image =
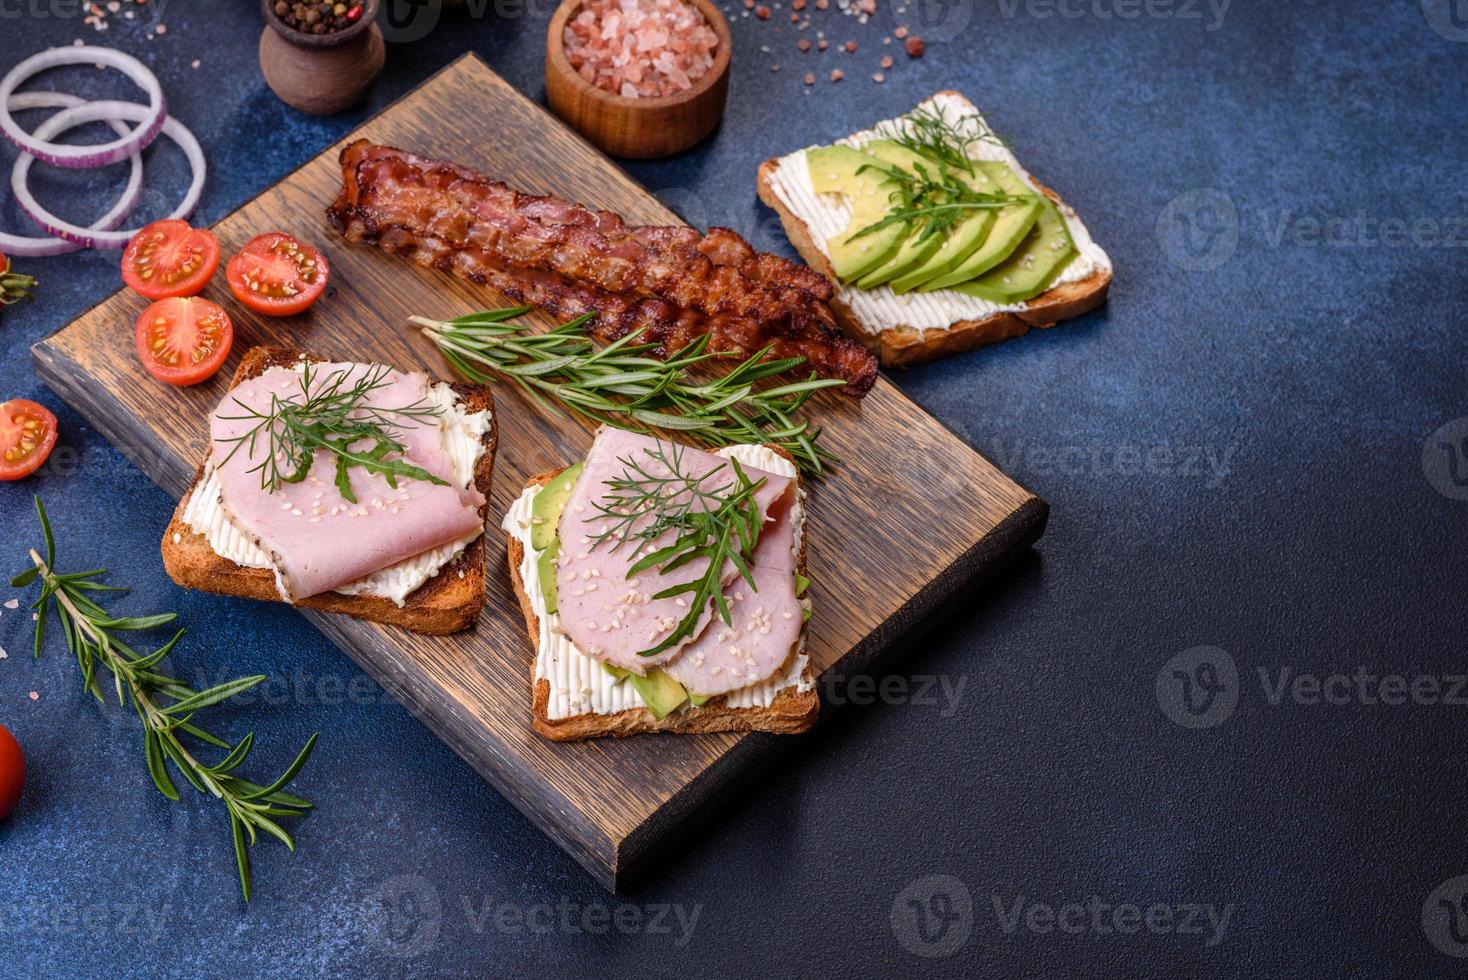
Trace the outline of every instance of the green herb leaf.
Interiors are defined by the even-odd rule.
[[[277,793],[291,783],[307,762],[319,737],[319,733],[314,733],[308,740],[296,759],[278,779],[268,787],[245,795],[242,799],[249,800],[268,798]]]
[[[53,532],[43,504],[39,495],[34,495],[33,500],[43,534],[45,546],[45,557],[48,568],[55,565],[55,545]]]
[[[210,768],[210,772],[217,774],[227,773],[242,764],[248,756],[253,746],[255,736],[252,732],[247,734],[225,759],[218,764]]]
[[[257,675],[226,682],[193,695],[161,709],[163,715],[177,715],[189,713],[220,703],[256,686],[269,678],[265,675]]]
[[[244,900],[249,903],[251,896],[251,869],[247,846],[245,841],[244,822],[232,812],[231,817],[231,828],[239,876]]]
[[[164,763],[162,751],[158,734],[152,730],[148,730],[145,735],[145,751],[148,767],[151,775],[156,786],[165,797],[175,801],[179,800],[179,795],[167,773]]]

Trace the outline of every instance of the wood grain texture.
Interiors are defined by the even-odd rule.
[[[550,20],[547,36],[546,77],[547,102],[555,113],[594,144],[612,155],[637,159],[649,159],[671,155],[691,147],[710,134],[720,122],[726,104],[733,40],[727,22],[711,0],[689,0],[700,10],[718,37],[712,69],[685,92],[658,98],[627,98],[596,87],[585,81],[570,64],[562,42],[567,21],[580,9],[582,0],[565,0]]]
[[[487,537],[489,572],[485,613],[474,630],[451,637],[428,637],[307,610],[301,614],[340,646],[605,885],[614,889],[647,864],[666,864],[665,841],[791,736],[746,735],[650,736],[579,743],[552,743],[533,733],[527,667],[533,654],[505,568],[505,538],[493,527]],[[409,314],[446,318],[504,303],[486,290],[373,249],[345,245],[323,213],[340,188],[337,154],[344,142],[363,137],[468,165],[531,192],[550,193],[620,212],[633,222],[672,223],[677,218],[580,138],[509,87],[474,56],[467,55],[214,227],[227,255],[261,232],[281,227],[321,246],[334,271],[331,292],[308,313],[292,319],[257,318],[234,302],[220,276],[206,293],[235,317],[238,352],[258,344],[294,346],[331,359],[368,359],[448,376],[431,343],[407,327]],[[811,488],[809,564],[815,610],[808,647],[817,672],[850,676],[972,580],[986,576],[1042,532],[1048,509],[881,378],[863,402],[827,394],[811,406],[841,464]],[[206,417],[222,396],[240,355],[209,382],[186,390],[159,385],[146,375],[132,349],[130,325],[146,302],[121,291],[33,349],[37,370],[48,383],[146,473],[176,497],[184,492],[207,445]],[[545,415],[508,386],[496,391],[499,437],[490,515],[503,515],[530,477],[581,457],[590,444],[590,427]]]

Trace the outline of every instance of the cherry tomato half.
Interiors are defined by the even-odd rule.
[[[7,728],[0,724],[0,819],[7,817],[16,807],[22,794],[25,775],[25,763],[19,744]]]
[[[138,354],[148,372],[161,381],[182,386],[197,384],[213,376],[223,365],[231,349],[234,335],[232,323],[223,309],[210,301],[196,297],[172,297],[155,302],[144,311],[137,321],[135,337]]]
[[[239,301],[254,311],[270,316],[289,316],[303,312],[313,304],[326,289],[330,274],[326,260],[314,247],[282,232],[272,232],[255,237],[227,264],[226,275],[230,288]]]
[[[54,447],[57,437],[57,421],[55,416],[43,406],[29,400],[13,399],[0,404],[0,481],[14,481],[30,475],[45,462]]]
[[[169,219],[150,223],[134,236],[124,251],[121,262],[124,283],[145,298],[156,300],[171,297],[195,295],[204,289],[216,270],[220,259],[220,249],[217,239],[209,230],[193,228],[183,220]]]

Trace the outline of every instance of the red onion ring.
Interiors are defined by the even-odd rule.
[[[11,177],[11,186],[17,201],[28,216],[47,232],[91,248],[122,249],[140,229],[121,231],[99,231],[79,227],[54,216],[39,205],[27,187],[27,176],[34,158],[23,154],[15,162]],[[137,121],[148,118],[149,109],[134,103],[99,101],[64,110],[43,122],[35,133],[44,140],[86,122],[120,119]],[[161,131],[183,149],[194,176],[182,203],[168,218],[188,219],[201,198],[207,167],[201,147],[191,132],[172,117],[166,117]]]
[[[155,75],[133,56],[112,49],[87,46],[49,49],[22,61],[0,80],[0,133],[26,153],[59,167],[74,169],[92,168],[117,162],[143,149],[154,140],[165,123],[166,105],[161,87]],[[66,64],[92,64],[107,65],[124,73],[149,95],[148,111],[134,118],[139,124],[126,135],[110,143],[91,146],[78,146],[49,143],[48,137],[28,134],[15,122],[8,109],[9,99],[20,84],[39,72]]]
[[[42,257],[69,253],[81,250],[82,245],[60,238],[41,238],[17,236],[0,231],[0,250],[17,257]],[[128,183],[122,195],[110,211],[91,225],[91,229],[110,231],[125,221],[135,207],[141,192],[143,173],[143,163],[139,152],[130,156],[131,170]],[[48,92],[27,92],[11,96],[7,104],[9,111],[16,112],[31,109],[75,107],[84,104],[84,100],[72,95]],[[130,131],[118,121],[112,121],[107,124],[120,135],[125,136]]]

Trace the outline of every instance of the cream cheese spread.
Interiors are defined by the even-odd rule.
[[[531,547],[531,503],[540,487],[530,487],[518,498],[504,517],[503,528],[521,543],[524,553],[518,571],[538,624],[535,679],[549,682],[548,719],[557,720],[584,714],[611,714],[646,706],[633,685],[613,678],[599,662],[581,651],[559,631],[555,614],[548,613],[539,577],[538,552]],[[734,708],[768,707],[780,692],[792,687],[804,693],[814,685],[803,676],[809,663],[803,631],[799,648],[782,669],[767,679],[724,695],[727,706]],[[781,476],[797,477],[795,465],[766,447],[742,445],[721,449],[717,454]],[[789,512],[794,531],[794,556],[798,561],[804,530],[804,490]]]
[[[886,284],[873,289],[861,289],[836,283],[837,300],[853,313],[860,326],[872,333],[902,325],[921,333],[947,330],[955,321],[981,319],[999,312],[1025,311],[1028,303],[1001,304],[948,289],[897,294]],[[810,227],[815,244],[829,258],[827,240],[848,231],[853,211],[840,195],[815,193],[804,149],[779,159],[770,185],[783,205]],[[1111,259],[1094,240],[1074,210],[1064,204],[1059,206],[1078,253],[1057,279],[1055,285],[1087,279],[1099,270],[1111,270]],[[922,103],[918,108],[941,112],[949,119],[974,118],[981,133],[990,130],[975,106],[964,97],[951,93],[941,93]],[[1035,182],[1007,146],[995,140],[972,140],[968,152],[973,158],[1003,162],[1038,192]],[[901,116],[837,141],[857,149],[872,141],[902,134],[905,124]]]

